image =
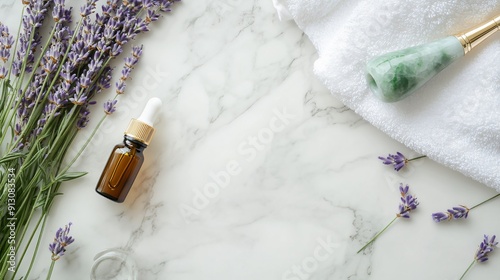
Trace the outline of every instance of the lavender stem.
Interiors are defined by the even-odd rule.
[[[22,279],[29,279],[29,277],[28,277],[33,267],[35,258],[32,258],[28,269],[24,278]],[[36,255],[38,251],[41,240],[41,234],[40,234],[37,241],[36,245],[34,249],[33,256],[37,256]],[[47,215],[46,214],[43,218],[43,220],[40,231],[43,232],[46,224],[47,219]],[[35,231],[33,231],[33,233],[34,235]],[[11,279],[14,280],[14,278]]]
[[[38,66],[40,63],[45,53],[51,42],[51,40],[54,34],[57,27],[57,22],[53,27],[51,33],[50,33],[48,38],[35,64],[34,65],[34,69],[38,68]],[[36,74],[36,71],[32,71],[31,75],[28,81],[27,82],[25,87],[22,93],[24,95],[29,87],[29,86]],[[45,80],[43,85],[42,86],[42,90],[45,83]]]
[[[484,204],[498,197],[499,195],[500,197],[500,193],[496,194],[495,196],[491,197],[488,199],[487,199],[480,203],[470,208],[470,210],[471,210],[482,205],[483,204]]]
[[[31,243],[35,235],[36,231],[39,227],[43,217],[41,216],[40,216],[28,241],[27,245],[26,245],[20,258],[19,257],[18,265],[21,264],[25,256],[28,251],[29,246]],[[32,221],[31,220],[35,211],[35,208],[33,208],[29,216],[28,223]],[[21,239],[19,240],[23,240],[27,230],[27,227],[25,227],[22,232]],[[14,280],[16,275],[19,270],[16,270],[12,276],[10,280]],[[20,247],[18,246],[16,249],[16,255]],[[39,193],[36,198],[37,199],[40,194],[41,193]]]
[[[83,23],[83,18],[81,18],[73,34],[73,35],[68,44],[68,47],[61,61],[53,79],[51,83],[46,91],[50,91],[54,85],[58,78],[63,65],[65,61],[78,32],[81,27],[82,21]],[[24,133],[28,133],[29,129],[25,129],[16,142],[12,146],[10,151],[12,151],[18,144],[21,139],[25,136]],[[55,111],[49,116],[47,120],[47,124],[53,119]],[[43,133],[48,126],[46,124],[43,128],[41,133]],[[45,95],[44,100],[43,98],[42,102],[45,102],[48,96],[49,95]],[[33,109],[34,112],[37,106],[37,103],[35,103],[35,105]],[[43,91],[44,90],[42,86],[41,91]],[[30,120],[32,119],[30,116]],[[37,102],[39,101],[38,99]]]
[[[416,160],[427,157],[426,155],[422,155],[424,156],[415,157],[417,158],[408,159],[407,161],[409,162],[415,160]]]
[[[26,55],[23,61],[21,69],[20,76],[17,78],[16,85],[14,88],[13,92],[17,92],[21,86],[24,79],[24,76],[29,55]],[[31,48],[35,33],[37,27],[33,26],[31,32],[29,41],[28,45],[27,50],[30,50]]]
[[[52,30],[46,43],[42,50],[40,55],[37,61],[36,60],[35,69],[36,69],[40,63],[46,51],[50,44],[51,39],[53,36],[55,32],[57,26],[57,22],[52,29]],[[36,71],[33,71],[28,81],[27,82],[25,87],[21,95],[24,95],[29,87],[29,86],[36,74]],[[37,96],[37,99],[34,104],[35,104],[32,112],[35,112],[40,100],[41,94]],[[28,122],[27,127],[31,126],[34,122],[38,120],[38,117],[31,118],[31,116]],[[49,75],[48,74],[45,78],[43,84],[42,82],[41,90],[43,90],[48,79]],[[21,101],[21,99],[19,99],[18,104],[17,102],[16,107],[18,107]],[[30,121],[33,120],[32,122]]]
[[[80,156],[86,148],[98,130],[101,126],[104,121],[108,115],[106,113],[101,119],[94,129],[90,136],[89,136],[84,144],[79,150],[77,154],[75,156],[70,162],[63,170],[60,174],[63,174],[69,170],[69,169]]]
[[[356,252],[359,253],[362,251],[377,239],[384,231],[388,229],[391,224],[399,217],[397,216],[387,225],[379,232],[365,245],[360,249]]]
[[[53,270],[56,261],[54,260],[52,260],[51,265],[50,267],[47,275],[46,280],[50,280],[51,278],[51,277]]]
[[[12,53],[15,55],[17,51],[17,48],[20,35],[23,19],[26,7],[24,4],[22,10],[21,14],[21,18],[18,27],[16,38],[14,46],[13,51]],[[12,71],[12,67],[13,63],[10,63],[10,65],[7,79],[10,80],[10,76]]]
[[[462,275],[459,280],[462,280],[467,273],[472,267],[475,263],[476,262],[475,260],[471,262],[471,263],[466,270]]]

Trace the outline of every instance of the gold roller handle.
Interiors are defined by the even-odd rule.
[[[455,36],[460,42],[464,49],[464,54],[466,54],[476,46],[500,29],[500,15],[489,21],[479,25],[469,30],[456,35]]]

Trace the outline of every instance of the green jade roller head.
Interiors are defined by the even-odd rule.
[[[384,102],[396,102],[408,96],[457,59],[465,55],[473,48],[500,29],[500,15],[495,18],[458,35],[446,37],[442,39],[429,43],[393,52],[382,55],[374,58],[369,61],[366,68],[368,85],[375,95]]]

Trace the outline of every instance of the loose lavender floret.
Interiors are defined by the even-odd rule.
[[[399,188],[401,196],[401,202],[399,205],[399,211],[390,223],[388,224],[379,232],[367,243],[363,247],[356,252],[359,253],[371,244],[386,230],[399,218],[410,218],[410,212],[414,210],[418,207],[419,203],[416,198],[409,193],[409,185],[403,186],[402,182]]]
[[[386,165],[393,165],[395,170],[398,171],[402,169],[405,166],[411,161],[419,159],[426,157],[424,154],[424,156],[420,156],[413,158],[409,159],[405,157],[402,153],[398,152],[394,155],[390,154],[386,157],[379,156],[378,158]]]
[[[488,254],[492,252],[498,243],[498,242],[495,241],[496,236],[494,235],[490,238],[486,235],[485,234],[483,240],[481,243],[475,254],[474,259],[465,271],[460,278],[460,280],[464,278],[467,273],[475,263],[482,263],[487,261],[488,259]]]
[[[470,210],[471,209],[463,205],[460,205],[447,210],[445,213],[441,212],[434,213],[432,214],[433,220],[437,222],[446,221],[453,219],[460,219],[462,218],[467,219]]]
[[[393,165],[395,170],[398,171],[402,169],[408,162],[408,161],[404,155],[402,153],[398,152],[394,155],[390,154],[386,157],[379,156],[378,158],[381,160],[382,160],[383,164],[388,165]]]
[[[397,217],[408,218],[410,218],[410,212],[418,207],[419,203],[416,197],[414,197],[410,194],[408,194],[409,189],[409,185],[406,185],[404,188],[402,183],[401,185],[400,183],[400,187],[399,187],[401,195],[401,202],[399,206],[399,213],[397,213]]]
[[[492,252],[498,243],[498,242],[495,241],[496,237],[494,234],[490,239],[487,235],[484,235],[484,238],[479,247],[475,255],[475,260],[478,262],[484,262],[488,260],[488,254]]]
[[[53,242],[49,245],[49,249],[52,253],[52,260],[55,261],[62,257],[66,251],[66,247],[74,242],[74,238],[72,236],[68,236],[72,224],[71,222],[67,225],[66,225],[64,229],[60,228],[58,230],[55,237]]]

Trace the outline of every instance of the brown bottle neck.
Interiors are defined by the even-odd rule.
[[[128,147],[132,146],[137,149],[138,152],[142,152],[146,147],[147,149],[147,145],[141,142],[130,136],[126,135],[124,135],[123,143]]]

